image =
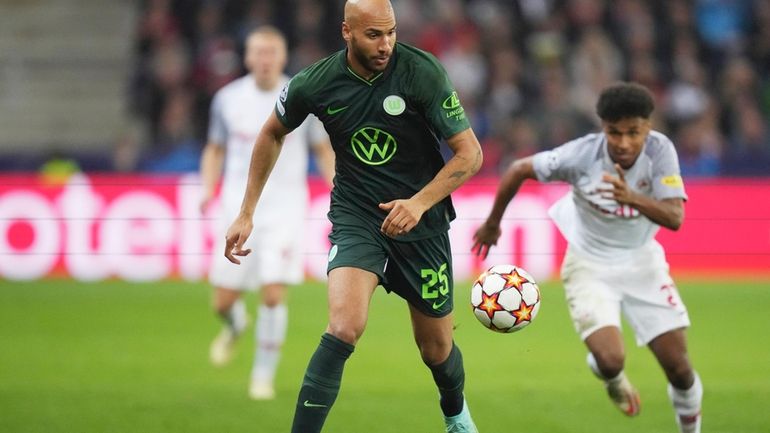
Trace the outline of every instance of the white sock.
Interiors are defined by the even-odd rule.
[[[674,387],[669,383],[668,386],[668,394],[676,413],[676,420],[682,433],[699,433],[701,425],[701,416],[700,416],[703,393],[703,388],[702,383],[698,374],[694,373],[695,379],[693,384],[688,390],[681,390]]]
[[[247,316],[245,303],[240,299],[233,303],[233,304],[223,317],[226,325],[235,336],[241,335],[247,324]]]
[[[256,345],[254,362],[252,370],[252,380],[268,383],[272,383],[274,379],[280,357],[281,349],[285,340],[288,321],[288,310],[286,304],[280,304],[271,308],[261,304],[258,309],[258,313],[257,324],[255,332],[256,338]]]

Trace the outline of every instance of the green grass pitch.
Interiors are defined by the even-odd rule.
[[[61,279],[27,283],[0,282],[0,432],[100,432],[187,433],[288,432],[301,376],[326,322],[325,288],[322,283],[311,283],[292,289],[290,301],[290,329],[277,379],[277,400],[257,403],[247,399],[247,382],[254,344],[251,329],[240,344],[238,356],[230,366],[218,370],[208,364],[207,347],[219,326],[209,309],[209,288],[203,283],[167,282],[147,284],[108,282],[85,284]],[[667,398],[663,374],[646,348],[636,348],[627,329],[627,372],[642,394],[642,413],[636,419],[627,419],[610,404],[600,383],[592,377],[584,363],[584,349],[571,327],[559,283],[542,284],[543,306],[534,324],[519,333],[507,335],[492,333],[478,324],[467,306],[468,284],[458,284],[456,295],[456,340],[463,351],[467,369],[466,394],[480,432],[574,433],[676,432],[672,412]],[[703,433],[755,433],[770,432],[770,342],[770,282],[696,281],[679,282],[693,322],[689,335],[691,357],[705,385]],[[341,393],[323,431],[349,433],[416,433],[444,431],[436,394],[428,371],[421,363],[412,339],[406,305],[399,297],[377,291],[366,333],[346,367]],[[248,298],[251,312],[255,303],[253,295]]]

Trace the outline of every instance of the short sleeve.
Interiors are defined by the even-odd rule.
[[[418,69],[419,75],[415,81],[417,98],[425,110],[426,117],[435,132],[442,138],[446,139],[469,128],[469,123],[456,91],[446,72],[437,59],[426,53],[428,59],[422,62]]]
[[[307,107],[306,96],[303,87],[304,80],[298,75],[293,78],[286,83],[281,91],[275,106],[275,112],[278,118],[284,126],[291,130],[295,129],[301,125],[309,113]]]
[[[538,181],[542,182],[559,181],[572,182],[576,176],[577,167],[575,166],[578,159],[579,142],[576,140],[564,144],[553,149],[536,153],[533,157],[533,168]]]
[[[656,153],[652,157],[653,161],[652,190],[653,197],[657,199],[678,198],[687,199],[683,181],[681,176],[677,153],[672,142],[664,137],[660,137],[661,145]]]
[[[210,114],[208,132],[208,142],[224,146],[227,141],[227,127],[224,116],[223,104],[223,94],[220,92],[214,96],[210,109]]]

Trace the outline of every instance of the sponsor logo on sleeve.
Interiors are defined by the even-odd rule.
[[[288,95],[289,88],[291,81],[290,79],[284,86],[281,91],[277,103],[276,101],[276,106],[281,116],[285,116],[286,112],[285,105]]]
[[[679,188],[683,187],[683,181],[680,175],[672,175],[666,176],[661,178],[661,183],[668,187],[675,188]]]
[[[442,102],[442,107],[445,111],[446,118],[453,118],[458,121],[464,119],[465,117],[464,109],[460,103],[459,97],[456,91],[454,91]]]
[[[560,164],[560,160],[559,156],[557,152],[550,152],[547,156],[547,167],[549,171],[553,171],[559,168]]]

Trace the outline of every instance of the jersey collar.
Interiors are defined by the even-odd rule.
[[[393,52],[390,60],[385,70],[369,79],[368,80],[362,77],[353,71],[347,63],[347,48],[342,51],[341,62],[348,76],[361,83],[371,86],[377,85],[390,75],[395,66],[398,56],[397,50],[398,44],[393,48]]]

